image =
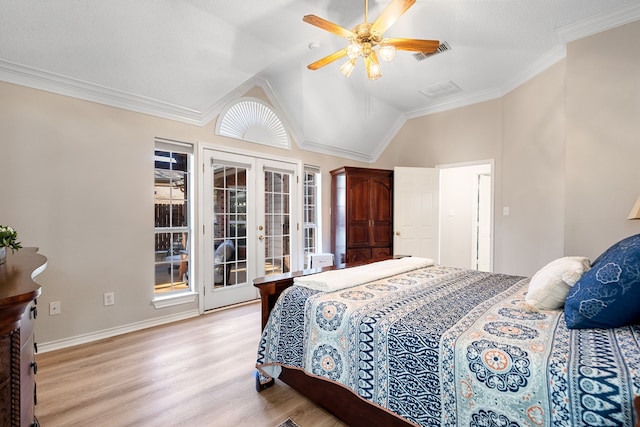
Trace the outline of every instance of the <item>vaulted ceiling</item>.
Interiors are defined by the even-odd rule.
[[[0,80],[11,82],[197,125],[206,125],[227,104],[256,85],[264,89],[299,147],[362,161],[374,161],[407,119],[499,97],[564,57],[567,42],[640,19],[640,0],[419,0],[386,32],[384,36],[439,40],[446,43],[450,50],[419,60],[412,52],[398,52],[393,63],[381,63],[383,77],[369,82],[361,62],[349,79],[338,71],[340,60],[312,72],[305,66],[346,46],[347,40],[301,21],[304,15],[313,14],[350,29],[364,20],[364,0],[55,0],[1,0],[0,5]],[[369,21],[374,20],[391,0],[369,0]]]

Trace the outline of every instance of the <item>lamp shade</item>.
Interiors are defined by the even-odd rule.
[[[628,218],[626,219],[640,219],[640,196],[639,196],[630,212]]]
[[[340,71],[347,77],[349,77],[352,73],[356,65],[356,61],[355,59],[351,59],[340,66]]]
[[[369,55],[364,58],[365,62],[365,66],[368,77],[371,80],[375,80],[381,77],[382,75],[381,69],[375,52],[371,51]]]

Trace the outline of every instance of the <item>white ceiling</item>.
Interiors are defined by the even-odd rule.
[[[407,119],[501,96],[565,56],[566,42],[640,19],[640,0],[419,0],[386,32],[385,36],[440,40],[449,43],[451,50],[418,62],[410,52],[399,52],[392,63],[381,63],[383,78],[368,82],[361,61],[349,80],[338,71],[340,60],[316,71],[306,70],[306,65],[346,46],[346,40],[303,22],[301,17],[312,13],[349,29],[363,21],[364,0],[1,0],[0,5],[0,80],[16,83],[145,113],[201,125],[208,123],[226,104],[256,85],[263,87],[299,147],[358,160],[374,161]],[[461,91],[442,97],[430,98],[419,92],[435,85],[454,83]],[[370,0],[369,21],[373,20],[391,0]],[[310,42],[320,43],[317,49],[309,49]]]

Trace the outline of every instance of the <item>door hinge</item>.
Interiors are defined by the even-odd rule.
[[[204,223],[202,227],[203,231],[203,234],[205,234],[205,227]]]

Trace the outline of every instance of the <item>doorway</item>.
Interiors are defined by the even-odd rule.
[[[298,190],[296,186],[299,166],[297,164],[208,149],[204,149],[203,182],[204,207],[203,214],[203,263],[204,311],[258,298],[257,290],[253,286],[253,280],[257,277],[285,273],[297,267],[298,242]]]
[[[439,208],[440,264],[484,271],[493,271],[493,186],[492,181],[493,161],[450,165],[440,165]]]

